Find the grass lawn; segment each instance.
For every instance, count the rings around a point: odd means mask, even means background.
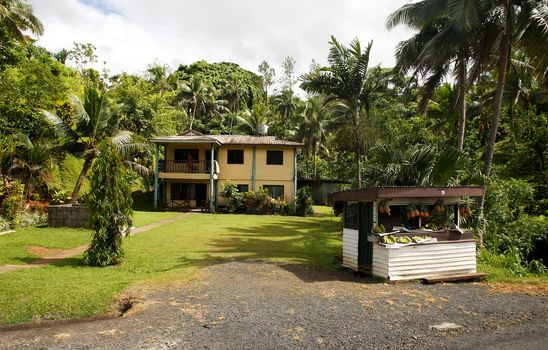
[[[0,236],[0,265],[11,264],[25,264],[40,257],[26,249],[27,246],[38,246],[46,248],[50,248],[67,249],[90,242],[93,234],[90,230],[67,228],[29,227],[19,228],[15,232]],[[148,224],[180,215],[180,213],[170,212],[156,212],[134,211],[134,227],[144,226]]]
[[[182,280],[199,274],[198,266],[236,259],[263,259],[329,266],[333,266],[334,256],[341,253],[341,240],[337,232],[339,218],[329,216],[329,208],[317,207],[318,216],[303,218],[296,217],[198,214],[174,223],[167,224],[124,241],[125,259],[121,265],[102,268],[93,268],[82,266],[82,256],[77,256],[63,261],[55,265],[35,269],[15,271],[0,275],[0,323],[17,323],[43,318],[64,318],[94,315],[108,311],[112,302],[119,293],[135,285],[157,285],[163,283]],[[32,235],[47,229],[33,228],[26,233]],[[52,234],[66,235],[62,229],[50,229]],[[141,225],[147,222],[144,218],[135,221]],[[4,248],[0,252],[0,259],[4,259]],[[44,246],[45,241],[33,244]],[[84,239],[86,234],[84,230],[80,238]],[[158,213],[153,213],[159,217],[166,218]]]

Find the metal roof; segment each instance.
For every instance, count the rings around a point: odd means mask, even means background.
[[[413,198],[460,197],[464,196],[477,197],[482,197],[485,191],[484,187],[474,186],[449,187],[425,186],[388,186],[384,187],[370,187],[331,193],[329,195],[330,200],[335,201],[348,201],[365,202],[377,199],[404,198]]]
[[[204,135],[194,131],[190,131],[180,135],[174,136],[160,137],[152,139],[152,143],[213,143],[219,145],[258,145],[291,146],[299,147],[303,145],[302,143],[282,140],[277,139],[275,136],[261,136],[239,135]]]

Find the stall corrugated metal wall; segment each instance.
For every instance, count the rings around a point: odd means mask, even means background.
[[[396,248],[388,248],[374,243],[373,250],[373,259],[372,274],[378,276],[386,278],[392,281],[397,280],[418,279],[430,276],[472,273],[476,273],[476,244],[472,241],[467,242],[456,242],[418,245]]]
[[[343,228],[343,266],[350,268],[357,272],[358,269],[358,253],[359,231],[357,230],[347,228]]]

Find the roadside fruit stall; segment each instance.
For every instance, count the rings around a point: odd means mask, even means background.
[[[330,193],[330,200],[334,203],[335,215],[343,214],[343,266],[393,281],[445,276],[452,276],[476,273],[476,243],[471,230],[460,228],[473,214],[472,210],[476,200],[484,195],[484,187],[369,187],[360,189]]]

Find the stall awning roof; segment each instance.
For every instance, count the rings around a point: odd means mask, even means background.
[[[439,187],[431,186],[427,187],[413,186],[395,186],[391,187],[369,187],[358,189],[330,193],[328,198],[332,201],[350,201],[363,202],[372,201],[378,199],[405,198],[429,198],[460,197],[464,196],[475,197],[482,197],[484,194],[484,187],[475,186],[463,187]]]

